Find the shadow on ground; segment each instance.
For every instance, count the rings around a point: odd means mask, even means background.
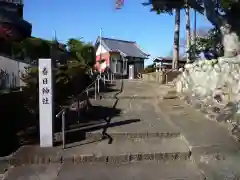
[[[105,85],[101,80],[99,83],[99,94],[108,93],[117,93],[121,91],[122,90],[118,88],[115,83],[106,82]],[[95,94],[95,87],[94,85],[90,91],[89,89],[88,95],[90,98],[94,98]],[[96,90],[97,92],[97,89]]]
[[[113,127],[126,125],[131,123],[135,123],[141,121],[138,119],[132,119],[119,121],[115,122],[111,122],[111,118],[119,116],[121,115],[121,109],[116,109],[115,107],[93,106],[86,112],[81,114],[79,121],[77,121],[77,113],[69,113],[66,120],[65,131],[66,131],[65,136],[66,144],[70,144],[85,140],[87,139],[87,133],[100,130],[99,131],[102,135],[102,139],[104,139],[108,138],[109,139],[109,143],[110,145],[113,140],[111,136],[112,135],[107,134],[107,129]]]
[[[104,131],[105,128],[110,128],[118,126],[122,126],[133,123],[136,123],[140,121],[140,119],[131,119],[127,120],[124,120],[116,122],[106,123],[102,123],[81,127],[83,128],[77,128],[73,129],[66,133],[66,144],[68,148],[76,147],[78,145],[82,145],[92,143],[103,140],[104,139],[108,139],[108,144],[112,144],[113,139],[114,140],[111,136],[111,134],[107,134],[105,131],[105,134],[102,134],[102,137],[97,139],[95,138],[94,138],[89,141],[82,143],[81,141],[85,140],[89,137],[85,136],[90,132],[100,130]]]
[[[138,122],[141,120],[137,119],[134,119],[126,120],[115,122],[111,122],[112,118],[118,116],[120,116],[121,112],[121,109],[117,109],[116,106],[119,100],[118,101],[117,95],[121,93],[123,89],[123,82],[122,80],[121,88],[120,90],[114,89],[110,87],[107,86],[110,84],[105,84],[104,88],[101,88],[103,93],[104,92],[109,92],[114,91],[116,92],[114,96],[116,100],[113,106],[112,107],[98,106],[93,106],[90,104],[89,109],[85,112],[80,114],[76,112],[68,112],[66,118],[66,125],[65,129],[67,133],[65,135],[66,143],[69,144],[81,141],[86,139],[87,137],[87,133],[93,131],[99,130],[103,129],[101,133],[102,135],[101,139],[108,139],[110,145],[114,139],[107,133],[107,129],[112,127],[125,125],[126,124]],[[99,85],[102,86],[102,84]]]
[[[76,127],[85,127],[91,125],[97,124],[105,122],[108,117],[111,116],[119,116],[121,113],[121,111],[122,110],[109,107],[101,106],[91,106],[87,112],[84,112],[79,115],[79,119],[78,117],[78,113],[73,111],[69,111],[67,114],[66,119],[66,130]]]

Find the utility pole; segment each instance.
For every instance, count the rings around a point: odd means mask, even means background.
[[[99,63],[100,67],[99,65],[100,69],[100,74],[101,76],[101,71],[102,71],[101,67],[102,59],[102,43],[101,45],[102,41],[102,28],[100,28],[100,42],[99,40],[100,44],[100,59]]]

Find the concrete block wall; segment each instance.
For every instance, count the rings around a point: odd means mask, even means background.
[[[13,88],[20,87],[24,86],[24,82],[21,79],[21,74],[25,72],[25,67],[28,67],[32,65],[19,61],[21,60],[15,60],[9,57],[3,56],[0,55],[0,71],[2,70],[5,72],[4,81],[2,77],[1,76],[0,83],[6,88]]]

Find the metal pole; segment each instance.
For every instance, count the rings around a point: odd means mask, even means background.
[[[97,88],[99,94],[99,78],[97,78]]]
[[[104,80],[103,78],[104,82],[104,87],[105,85],[105,73],[104,76]]]
[[[66,110],[64,110],[62,114],[62,148],[65,149],[65,116]]]
[[[80,102],[79,104],[80,100],[78,98],[77,103],[77,121],[79,124],[80,114]]]
[[[100,41],[99,39],[100,43],[99,41],[100,47],[100,76],[101,74],[101,68],[102,54],[102,43],[101,45],[102,41],[102,28],[100,28]]]
[[[95,89],[94,87],[95,91],[95,101],[97,98],[97,91],[96,93],[97,89],[96,85],[97,86],[96,81],[95,80]]]
[[[168,82],[168,72],[166,72],[166,85]]]
[[[111,75],[111,83],[112,85],[113,74],[112,72]]]

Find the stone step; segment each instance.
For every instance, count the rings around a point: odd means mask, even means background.
[[[96,122],[89,122],[76,124],[69,126],[67,130],[65,130],[65,137],[66,141],[79,141],[83,140],[88,141],[95,141],[99,140],[103,137],[103,133],[105,129],[108,136],[112,138],[114,140],[126,140],[143,139],[147,139],[156,137],[161,138],[175,138],[180,136],[180,132],[176,131],[177,130],[165,128],[165,132],[164,129],[159,129],[160,132],[154,129],[145,127],[145,124],[138,124],[136,123],[141,123],[139,119],[132,119],[126,120],[124,121],[119,118],[120,119],[115,119],[108,123],[104,120],[103,120]],[[62,132],[56,132],[58,133],[54,133],[54,138],[55,142],[62,142]],[[134,131],[134,127],[135,125],[136,129]],[[144,129],[139,129],[142,127],[144,127]],[[124,127],[119,127],[121,126],[126,126]],[[132,131],[130,130],[133,129]]]
[[[102,134],[105,130],[108,135],[114,139],[120,139],[124,140],[129,139],[146,139],[154,137],[163,138],[174,138],[179,136],[180,134],[179,130],[176,129],[167,123],[164,119],[155,109],[153,104],[149,104],[148,100],[141,100],[137,99],[133,100],[122,100],[116,103],[116,100],[105,99],[103,100],[93,100],[91,101],[93,108],[89,111],[89,115],[80,119],[78,124],[76,121],[76,117],[71,117],[71,119],[67,119],[66,126],[66,140],[72,137],[77,139],[75,141],[87,139],[92,140],[98,140],[102,138]],[[62,132],[55,133],[55,138],[56,142],[62,141],[62,134]],[[69,123],[74,120],[75,122]]]
[[[166,117],[178,128],[180,132],[185,138],[191,147],[191,152],[194,154],[212,153],[211,154],[217,153],[221,155],[231,152],[235,152],[239,150],[239,145],[231,135],[226,128],[217,123],[213,121],[208,120],[204,115],[204,114],[196,110],[190,106],[184,103],[182,100],[165,100],[159,103],[160,110],[165,113]]]
[[[165,89],[166,89],[164,94],[162,98],[165,99],[174,99],[178,98],[178,94],[176,90],[176,88],[171,85],[167,84],[168,85],[163,85]]]
[[[124,164],[115,166],[111,165],[104,165],[104,166],[96,164],[90,165],[63,165],[58,176],[55,180],[64,180],[71,176],[72,179],[83,179],[96,180],[100,177],[103,179],[112,179],[116,180],[121,179],[130,180],[137,179],[141,180],[154,179],[158,179],[171,180],[175,179],[194,180],[198,180],[202,179],[202,177],[196,166],[192,162],[186,161],[188,162],[182,162],[172,162],[156,163],[152,162],[138,163]],[[73,173],[73,175],[70,174]]]
[[[117,165],[109,165],[107,164],[103,165],[95,164],[83,165],[69,164],[67,163],[60,166],[54,165],[36,165],[16,167],[10,170],[8,174],[5,178],[5,180],[16,180],[20,177],[23,179],[34,179],[61,180],[67,180],[65,179],[74,180],[80,179],[97,180],[101,179],[116,180],[137,180],[135,179],[142,180],[154,179],[169,180],[202,180],[203,178],[201,174],[198,170],[195,164],[189,161],[182,162],[180,161],[176,161],[174,162],[164,162],[158,163],[152,162],[140,163],[136,163]]]
[[[28,164],[37,164],[60,163],[64,162],[77,163],[90,163],[94,162],[103,163],[117,164],[129,162],[142,161],[150,161],[173,160],[184,160],[189,159],[191,154],[188,146],[182,138],[169,139],[154,138],[146,140],[139,139],[124,141],[110,141],[107,139],[90,143],[89,142],[85,143],[84,142],[68,144],[64,150],[60,147],[48,148],[41,148],[37,146],[25,146],[19,149],[10,160],[10,163],[15,165]]]
[[[117,133],[112,132],[111,133],[107,133],[107,137],[108,136],[115,140],[122,140],[122,141],[126,140],[145,139],[156,138],[154,137],[161,138],[176,138],[180,136],[180,133],[176,132],[165,132],[167,133],[161,132],[162,133],[156,132],[146,132],[141,133],[133,132],[134,133],[129,132],[123,133],[125,132],[115,132]],[[93,141],[101,140],[103,137],[103,135],[101,131],[93,132],[84,132],[86,131],[79,132],[78,128],[74,133],[74,130],[73,130],[66,132],[67,141],[74,141],[74,138],[72,134],[74,134],[79,137],[77,137],[77,141],[81,141],[82,140],[90,142]],[[54,134],[54,142],[57,143],[61,143],[62,141],[62,133],[60,132]],[[68,133],[72,133],[70,134],[72,135],[68,136]],[[68,138],[69,136],[70,137],[69,140]]]
[[[187,180],[226,180],[224,179],[231,180],[239,179],[240,175],[240,169],[239,162],[240,158],[239,154],[230,154],[223,160],[217,160],[213,159],[207,155],[201,157],[201,159],[193,161],[189,160],[185,161],[161,161],[155,162],[151,161],[143,162],[137,162],[121,164],[101,164],[97,163],[87,164],[77,164],[69,163],[45,165],[31,165],[21,166],[10,168],[6,174],[2,176],[4,180],[33,179],[62,180],[69,179],[73,180],[80,179],[86,179],[93,180],[101,178],[102,179],[117,179],[119,178],[127,180],[138,179],[151,179],[178,180],[182,179]]]

